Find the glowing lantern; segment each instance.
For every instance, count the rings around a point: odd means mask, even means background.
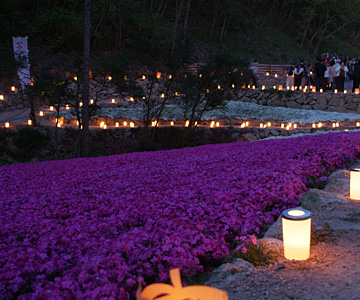
[[[107,79],[110,81],[112,80],[112,77],[110,76],[109,75]]]
[[[278,88],[280,91],[283,90],[283,86],[281,85],[280,84]]]
[[[127,80],[128,79],[126,75],[124,76],[124,80]]]
[[[250,85],[248,85],[248,88],[250,88]]]
[[[268,122],[267,125],[269,127],[271,127],[271,122]]]
[[[285,126],[282,122],[281,127],[282,128],[286,127]]]
[[[150,285],[146,287],[141,292],[141,284],[136,294],[136,300],[153,300],[159,299],[177,300],[184,299],[223,300],[228,300],[228,296],[226,292],[213,287],[196,285],[183,287],[181,282],[180,269],[176,268],[169,271],[172,285],[161,283],[155,283]]]
[[[219,89],[221,89],[221,86],[219,85],[216,87]]]
[[[79,125],[79,121],[77,119],[76,124],[77,125]]]
[[[332,123],[332,127],[335,128],[336,126],[336,124],[334,123]]]
[[[276,86],[274,84],[273,89],[276,89]]]
[[[123,127],[124,125],[126,128],[127,124],[127,121],[124,121],[123,123]]]
[[[142,77],[142,78],[144,81],[146,77],[145,76],[144,74]]]
[[[129,100],[132,102],[134,102],[134,98],[132,97],[131,96]]]
[[[188,127],[190,123],[189,120],[186,120],[185,125],[185,127]]]
[[[262,122],[260,125],[260,128],[264,128],[264,124]]]
[[[215,125],[215,121],[212,121],[210,124],[210,128],[213,128]]]
[[[289,123],[288,126],[291,127],[292,127],[292,123]]]
[[[172,75],[170,73],[168,77],[170,80],[172,77]]]
[[[347,92],[347,90],[344,90],[344,94],[348,93]]]
[[[0,100],[4,100],[4,95],[0,95]]]
[[[170,124],[170,126],[174,126],[174,121],[171,121]]]
[[[32,125],[32,120],[29,119],[28,121],[28,125]]]
[[[73,77],[74,81],[77,81],[78,77],[77,79],[77,76],[75,76]]]
[[[247,120],[245,123],[246,126],[249,126],[249,122]]]
[[[9,128],[10,127],[10,123],[8,122],[5,123],[5,128]]]
[[[104,124],[103,127],[103,129],[107,129],[107,124]]]
[[[94,100],[92,99],[90,99],[90,104],[93,104],[94,102]]]
[[[61,123],[59,122],[57,125],[58,129],[59,128],[61,127]]]
[[[104,127],[105,123],[103,120],[102,123],[101,121],[99,126],[102,128]]]
[[[360,127],[360,122],[357,122],[356,125],[356,127]]]
[[[115,99],[113,99],[111,100],[113,104],[115,103]]]
[[[337,121],[336,126],[336,127],[340,127],[338,126],[340,125]]]
[[[335,88],[334,93],[337,93],[339,91],[336,89]]]
[[[322,127],[322,123],[320,121],[318,124],[318,128],[321,128]]]
[[[277,78],[278,76],[279,75],[275,74],[274,77]]]
[[[215,127],[217,127],[221,126],[220,125],[219,121],[218,123],[217,121],[215,125],[217,126]]]
[[[320,89],[320,93],[323,93],[323,89]]]
[[[12,92],[16,91],[16,87],[15,86],[11,86],[11,90]]]
[[[53,111],[55,109],[53,108],[55,107],[51,106],[49,107],[50,111]]]
[[[255,89],[256,88],[254,84],[252,87],[252,89]]]
[[[161,98],[165,98],[165,94],[163,92],[161,95]]]
[[[287,90],[291,89],[290,88],[290,86],[287,86]]]
[[[203,77],[202,76],[202,74],[199,74],[199,78]]]
[[[135,126],[134,122],[130,122],[130,127],[132,128],[136,127]]]
[[[161,77],[161,72],[157,72],[156,77],[158,79],[162,78]]]
[[[244,128],[246,126],[245,123],[242,123],[241,126],[241,128]]]
[[[293,92],[295,90],[294,86],[292,86],[291,89]]]
[[[68,110],[70,109],[69,105],[66,105],[65,109],[66,107],[66,110]]]
[[[350,199],[355,200],[360,200],[360,169],[354,169],[350,171]]]
[[[294,129],[298,128],[297,127],[297,124],[294,124]]]
[[[44,112],[42,111],[40,111],[39,114],[39,116],[44,116]]]
[[[119,122],[116,122],[115,125],[115,127],[119,127]]]
[[[312,126],[312,128],[316,128],[316,124],[313,123]]]
[[[269,76],[269,72],[266,72],[266,76]]]
[[[312,90],[312,92],[316,92],[316,87],[313,87]]]
[[[232,84],[232,88],[235,88],[235,84]]]
[[[305,260],[309,258],[310,254],[311,225],[311,215],[310,211],[300,208],[296,208],[294,209],[289,209],[282,212],[282,227],[283,231],[284,251],[284,255],[286,259]]]
[[[82,107],[83,106],[83,102],[79,102],[79,107]]]
[[[265,85],[263,85],[262,88],[262,90],[265,90]]]
[[[360,90],[359,88],[356,88],[355,90],[355,94],[359,94]]]

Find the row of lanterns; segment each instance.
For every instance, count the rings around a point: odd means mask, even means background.
[[[286,89],[289,90],[293,91],[298,90],[300,91],[301,90],[304,92],[308,92],[308,88],[306,85],[304,88],[300,87],[298,88],[294,86],[287,86]],[[271,87],[276,90],[276,89],[280,91],[284,90],[283,84],[278,86],[275,85]],[[316,87],[312,86],[309,87],[309,92],[316,92]],[[253,85],[248,85],[247,87],[248,89],[252,89],[255,90],[257,86]],[[354,92],[355,94],[359,94],[360,93],[360,89],[358,88],[356,88]],[[267,86],[263,85],[261,86],[261,90],[265,90]],[[324,91],[322,88],[318,91],[321,93],[325,92]],[[334,91],[335,94],[339,92],[336,88]],[[343,93],[346,94],[348,90],[344,90]],[[244,84],[243,89],[247,88]],[[233,86],[234,88],[234,85]]]

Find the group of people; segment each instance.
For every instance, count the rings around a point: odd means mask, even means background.
[[[298,89],[303,88],[309,85],[315,86],[318,93],[321,89],[324,91],[335,91],[344,92],[344,90],[351,89],[353,93],[359,87],[360,81],[360,59],[351,58],[350,56],[343,57],[339,56],[322,55],[318,57],[315,65],[308,64],[304,61],[297,62],[294,66],[290,66],[287,71],[288,81],[294,80],[293,85]]]

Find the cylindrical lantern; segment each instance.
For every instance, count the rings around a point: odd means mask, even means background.
[[[307,210],[300,208],[295,208],[286,210],[282,214],[282,225],[283,233],[284,251],[284,255],[286,259],[295,260],[305,260],[309,258],[310,254],[311,225],[311,212]]]
[[[350,171],[350,199],[355,200],[360,200],[360,169],[354,169]]]

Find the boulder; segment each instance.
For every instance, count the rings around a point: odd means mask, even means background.
[[[338,107],[340,104],[340,99],[337,97],[332,97],[330,100],[329,105],[332,106]]]
[[[258,240],[258,243],[261,244],[265,245],[266,249],[265,252],[269,252],[269,251],[275,254],[283,253],[284,247],[283,241],[275,238],[264,237],[264,238]]]
[[[290,108],[294,108],[299,109],[301,108],[301,105],[294,101],[289,101],[287,102],[286,103],[286,107]]]
[[[343,179],[347,179],[347,181],[350,177],[350,171],[346,170],[339,170],[335,172],[334,172],[329,176],[328,181],[330,182],[334,180]]]
[[[244,139],[251,142],[252,141],[256,141],[258,139],[254,134],[250,133],[247,133],[243,135],[243,138],[246,138]]]
[[[327,107],[327,105],[323,105],[323,104],[316,103],[313,107],[314,107],[314,110],[325,110]]]
[[[270,132],[270,134],[274,135],[272,136],[276,136],[280,135],[279,131],[274,129],[271,129]]]
[[[317,189],[312,189],[302,195],[299,200],[301,202],[301,206],[306,209],[313,211],[318,209],[331,203],[340,202],[347,202],[346,198],[345,198],[340,195],[336,193],[324,191]]]
[[[344,107],[329,106],[327,110],[331,112],[347,113],[347,109]]]
[[[280,216],[277,220],[267,231],[264,236],[266,238],[282,239],[282,217]]]
[[[327,100],[325,96],[320,96],[317,102],[318,104],[327,106]]]
[[[324,191],[338,194],[344,196],[349,196],[350,190],[350,180],[348,179],[336,179],[332,180],[325,186]]]
[[[355,111],[357,108],[357,104],[356,104],[353,102],[348,102],[350,103],[346,103],[344,106],[345,108],[351,110]]]

